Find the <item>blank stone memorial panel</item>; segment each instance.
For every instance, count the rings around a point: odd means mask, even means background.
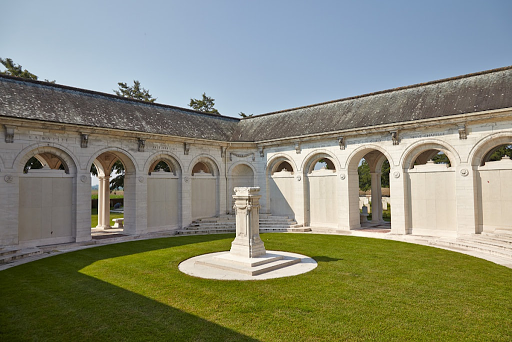
[[[281,172],[277,172],[269,179],[270,195],[270,209],[272,215],[287,216],[291,218],[295,218],[293,207],[294,185],[294,178],[292,172],[282,171]]]
[[[409,176],[411,207],[411,225],[414,234],[414,229],[445,231],[456,231],[457,227],[457,214],[455,184],[455,172],[447,169],[445,164],[436,164],[434,165],[419,165],[415,166],[415,170],[410,170]]]
[[[191,180],[192,200],[192,218],[195,219],[200,218],[211,217],[216,216],[217,210],[216,179],[212,176],[193,176]]]
[[[337,225],[337,179],[336,174],[329,170],[317,170],[308,175],[309,191],[309,201],[310,221],[310,225],[315,226],[333,226]]]
[[[167,228],[174,228],[179,226],[179,213],[180,209],[179,188],[179,183],[180,181],[178,177],[170,178],[157,177],[152,175],[148,177],[148,208],[148,228],[152,228],[161,227],[162,229]]]
[[[478,202],[479,218],[479,225],[481,230],[487,232],[493,232],[497,229],[512,229],[512,161],[504,158],[500,161],[487,162],[484,166],[479,168],[478,187],[478,194],[477,198]]]
[[[60,177],[46,176],[40,177],[28,176],[20,178],[20,196],[19,201],[20,205],[19,216],[19,241],[28,241],[40,239],[71,237],[73,236],[73,203],[72,199],[73,189],[73,181],[71,177]],[[56,170],[51,172],[58,174],[63,174],[63,171]]]

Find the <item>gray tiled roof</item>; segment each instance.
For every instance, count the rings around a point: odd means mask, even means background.
[[[261,115],[241,120],[234,135],[233,140],[250,141],[260,141],[308,135],[318,133],[368,127],[386,124],[400,123],[496,109],[507,108],[512,108],[512,66],[503,68],[395,89],[298,108]]]
[[[0,76],[0,116],[12,117],[53,122],[124,130],[186,137],[225,141],[229,140],[232,135],[233,129],[240,119],[207,114],[176,107],[126,99],[113,95],[35,81],[29,81],[7,76]]]
[[[114,95],[0,75],[0,116],[132,131],[223,141],[261,141],[382,125],[407,122],[496,109],[512,108],[512,66],[503,68],[369,94],[256,116],[241,120],[233,118],[202,113],[187,109],[121,98]]]

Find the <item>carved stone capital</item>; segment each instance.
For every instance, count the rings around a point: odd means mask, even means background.
[[[465,125],[458,127],[459,138],[460,140],[464,140],[467,139],[467,130],[466,125]]]
[[[6,130],[5,137],[5,142],[8,143],[13,143],[14,139],[14,131],[16,127],[15,126],[11,126],[5,125],[5,132]]]
[[[345,141],[344,137],[338,137],[338,142],[340,149],[341,150],[345,150]]]
[[[84,133],[81,133],[80,136],[81,137],[80,142],[81,148],[87,148],[88,146],[88,141],[89,137],[88,134]]]
[[[391,131],[390,134],[391,134],[391,138],[393,143],[393,145],[399,145],[399,132],[397,131]]]
[[[294,145],[297,154],[300,154],[301,152],[301,143],[299,142],[295,142],[295,147]]]

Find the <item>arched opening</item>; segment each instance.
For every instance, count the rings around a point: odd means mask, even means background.
[[[331,156],[323,154],[317,154],[310,159],[306,164],[305,171],[305,193],[306,215],[305,219],[306,225],[314,227],[332,227],[337,228],[338,224],[338,190],[339,186],[336,168]]]
[[[511,158],[512,154],[512,138],[508,142],[504,143],[497,142],[497,145],[485,150],[476,171],[477,195],[477,212],[478,232],[494,233],[501,232],[512,233],[512,162]]]
[[[290,161],[280,158],[269,165],[268,194],[270,214],[277,216],[284,216],[295,219],[294,204],[294,170]]]
[[[410,233],[421,235],[432,235],[436,236],[451,235],[456,235],[457,227],[457,212],[456,189],[455,185],[456,179],[455,175],[454,161],[450,159],[448,150],[440,146],[437,148],[424,148],[420,146],[414,151],[410,161],[410,165],[406,165],[405,174],[408,184],[408,211],[409,223],[407,228]]]
[[[233,210],[234,201],[233,196],[235,187],[253,187],[255,183],[254,182],[254,171],[249,165],[245,164],[237,164],[231,171],[229,177],[229,191],[228,195],[229,203],[231,202],[231,206],[227,207],[231,214]]]
[[[157,231],[177,229],[181,227],[181,169],[178,162],[169,156],[160,156],[150,166],[148,173],[147,208],[147,227],[148,231]]]
[[[191,188],[192,208],[191,212],[193,220],[203,218],[218,216],[219,214],[219,181],[218,177],[219,173],[216,164],[209,158],[202,157],[196,162],[192,168],[191,175]]]
[[[45,152],[36,150],[29,153],[30,157],[23,164],[19,180],[19,205],[18,228],[18,238],[20,245],[38,245],[73,242],[75,238],[76,224],[76,208],[74,181],[76,168],[72,160],[61,151],[54,149],[45,148]]]
[[[91,172],[91,182],[95,184],[95,177],[97,177],[97,196],[93,196],[91,212],[91,222],[92,236],[109,234],[128,233],[134,233],[136,228],[135,215],[135,167],[131,159],[121,152],[117,151],[106,151],[97,156],[92,162],[90,170]],[[93,186],[91,186],[93,195],[95,193]]]
[[[351,159],[348,172],[354,176],[348,178],[351,183],[349,187],[351,218],[351,228],[355,228],[360,227],[367,228],[379,226],[381,228],[390,229],[391,212],[390,201],[390,185],[389,178],[390,164],[385,154],[378,150],[369,148],[360,151]],[[356,173],[358,177],[354,177]]]

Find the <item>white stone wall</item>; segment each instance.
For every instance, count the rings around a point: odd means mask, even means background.
[[[512,143],[512,111],[502,111],[494,113],[476,113],[443,121],[439,120],[396,128],[399,139],[394,144],[389,129],[371,129],[257,143],[229,143],[106,130],[46,123],[2,119],[1,124],[15,126],[13,143],[5,142],[5,129],[0,129],[0,246],[17,245],[35,237],[31,243],[47,244],[46,236],[27,231],[32,224],[26,221],[27,188],[37,187],[24,182],[23,166],[30,157],[39,153],[50,153],[59,157],[68,166],[66,186],[52,185],[51,194],[67,188],[64,198],[72,205],[70,213],[57,215],[70,222],[71,231],[62,232],[63,238],[84,241],[91,240],[90,208],[91,182],[89,170],[94,160],[105,153],[114,153],[126,165],[125,196],[125,234],[139,234],[161,229],[174,229],[189,225],[193,218],[230,213],[232,204],[231,190],[235,185],[247,184],[261,187],[261,212],[290,216],[302,224],[325,225],[347,230],[360,227],[357,166],[362,158],[371,153],[385,157],[390,163],[390,200],[392,211],[392,232],[396,234],[419,233],[423,228],[436,235],[461,235],[510,228],[510,175],[512,167],[504,165],[497,170],[480,164],[486,153],[498,145]],[[422,152],[435,149],[444,152],[451,160],[451,170],[441,175],[414,171],[413,163]],[[152,163],[163,157],[175,160],[178,176],[169,183],[154,183],[149,168]],[[308,167],[320,157],[329,157],[336,169],[335,176],[315,178]],[[211,164],[214,171],[208,180],[192,174],[192,168],[201,159]],[[272,168],[282,161],[290,162],[294,173],[275,172]],[[252,185],[249,173],[239,176],[236,171],[236,165],[245,165],[253,171]],[[88,147],[81,147],[79,135],[85,131],[89,136]],[[138,137],[146,140],[144,151],[138,150]],[[432,197],[419,199],[422,186]],[[465,123],[466,137],[459,134],[460,126]],[[163,215],[160,208],[167,204],[167,213]],[[434,200],[436,205],[419,203]],[[420,228],[421,217],[427,218]],[[45,196],[49,196],[50,190],[44,190]],[[341,145],[338,137],[344,137]]]

